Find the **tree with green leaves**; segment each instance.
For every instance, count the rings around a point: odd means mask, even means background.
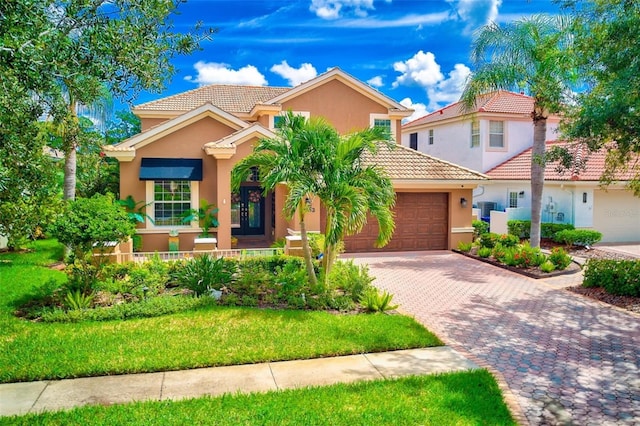
[[[281,183],[287,184],[288,192],[283,212],[288,219],[293,218],[297,212],[302,242],[303,252],[309,281],[312,285],[316,285],[317,281],[309,244],[305,219],[309,208],[305,200],[313,197],[317,184],[318,175],[316,171],[320,169],[324,160],[318,156],[318,150],[312,145],[321,139],[321,135],[313,139],[301,137],[303,130],[307,124],[304,117],[295,115],[290,112],[283,117],[278,130],[278,138],[264,138],[258,141],[252,154],[246,157],[236,164],[232,172],[232,190],[237,191],[254,167],[258,169],[262,187],[266,191],[273,191]]]
[[[389,141],[389,132],[381,127],[373,127],[342,136],[326,121],[319,119],[309,123],[309,135],[321,134],[324,138],[315,145],[325,160],[319,173],[322,178],[317,180],[317,188],[315,193],[326,209],[326,217],[323,264],[323,276],[326,280],[337,254],[336,249],[346,236],[355,234],[361,231],[370,216],[376,219],[379,231],[375,247],[382,247],[390,241],[395,227],[392,209],[395,204],[395,192],[390,179],[381,168],[364,162],[366,154],[375,154],[379,148],[379,144],[386,143],[389,149],[393,149],[393,142]]]
[[[285,216],[291,218],[298,212],[304,254],[310,281],[315,284],[316,279],[313,267],[304,217],[308,212],[307,200],[317,196],[326,210],[326,219],[322,276],[326,279],[336,256],[336,248],[346,236],[361,231],[370,214],[378,220],[379,236],[375,245],[384,246],[393,235],[394,225],[392,209],[395,203],[395,193],[390,180],[379,167],[364,164],[365,153],[375,154],[381,142],[393,147],[387,130],[380,128],[372,128],[359,131],[343,136],[325,120],[316,116],[308,120],[289,112],[283,119],[277,138],[261,140],[254,149],[254,153],[239,162],[234,169],[232,177],[233,186],[236,190],[253,167],[258,167],[263,188],[273,190],[279,183],[286,183],[289,190],[284,209]]]
[[[640,2],[627,0],[595,0],[585,1],[565,0],[562,5],[574,16],[572,31],[574,42],[574,53],[586,85],[586,90],[578,94],[575,103],[571,104],[561,130],[567,138],[585,143],[593,151],[608,149],[607,168],[603,177],[603,182],[612,182],[616,171],[633,164],[632,157],[640,152],[640,47]],[[636,168],[636,177],[629,185],[636,195],[640,197],[640,168]],[[572,159],[564,153],[565,164]]]
[[[81,132],[78,116],[80,106],[96,105],[100,100],[111,96],[126,100],[132,99],[141,90],[160,91],[174,72],[170,60],[177,55],[191,53],[198,47],[201,40],[209,38],[213,30],[200,31],[199,26],[194,33],[174,33],[170,17],[184,0],[141,0],[134,2],[126,0],[70,0],[14,0],[0,4],[0,75],[8,75],[13,83],[19,86],[15,93],[23,93],[23,97],[35,99],[61,128],[65,155],[65,174],[64,197],[70,199],[75,197],[76,156]]]
[[[471,60],[474,68],[462,95],[462,100],[469,109],[473,106],[480,95],[497,90],[524,90],[535,99],[531,116],[534,128],[531,169],[531,246],[539,247],[542,204],[542,195],[544,184],[546,130],[547,117],[551,114],[560,112],[570,93],[570,87],[576,80],[573,52],[571,50],[571,37],[568,31],[571,21],[563,16],[537,15],[500,26],[494,23],[484,26],[476,33],[472,46]]]

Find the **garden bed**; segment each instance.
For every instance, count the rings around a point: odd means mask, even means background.
[[[573,260],[566,269],[560,270],[555,270],[551,272],[544,272],[537,267],[520,268],[506,265],[492,258],[483,258],[472,252],[465,252],[458,250],[453,250],[453,251],[482,262],[496,266],[500,268],[514,272],[535,279],[555,277],[560,275],[573,274],[579,272],[581,269],[580,265]]]

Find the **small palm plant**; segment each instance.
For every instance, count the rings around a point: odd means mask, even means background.
[[[209,228],[218,228],[219,224],[217,216],[219,209],[213,204],[209,204],[206,199],[201,199],[199,209],[189,209],[183,216],[182,223],[188,223],[197,219],[200,227],[202,230],[200,237],[209,237]]]

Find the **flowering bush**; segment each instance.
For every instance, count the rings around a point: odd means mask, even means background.
[[[551,252],[549,256],[549,260],[553,263],[557,270],[561,270],[566,269],[572,260],[565,250],[561,247],[554,247]]]

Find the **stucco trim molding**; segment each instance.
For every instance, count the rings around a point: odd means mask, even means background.
[[[474,232],[474,228],[472,227],[452,227],[451,229],[451,233],[454,234],[463,234],[472,233]]]
[[[134,148],[128,149],[121,149],[119,150],[110,145],[103,147],[103,151],[107,157],[116,158],[120,162],[130,162],[136,157],[136,152]]]

